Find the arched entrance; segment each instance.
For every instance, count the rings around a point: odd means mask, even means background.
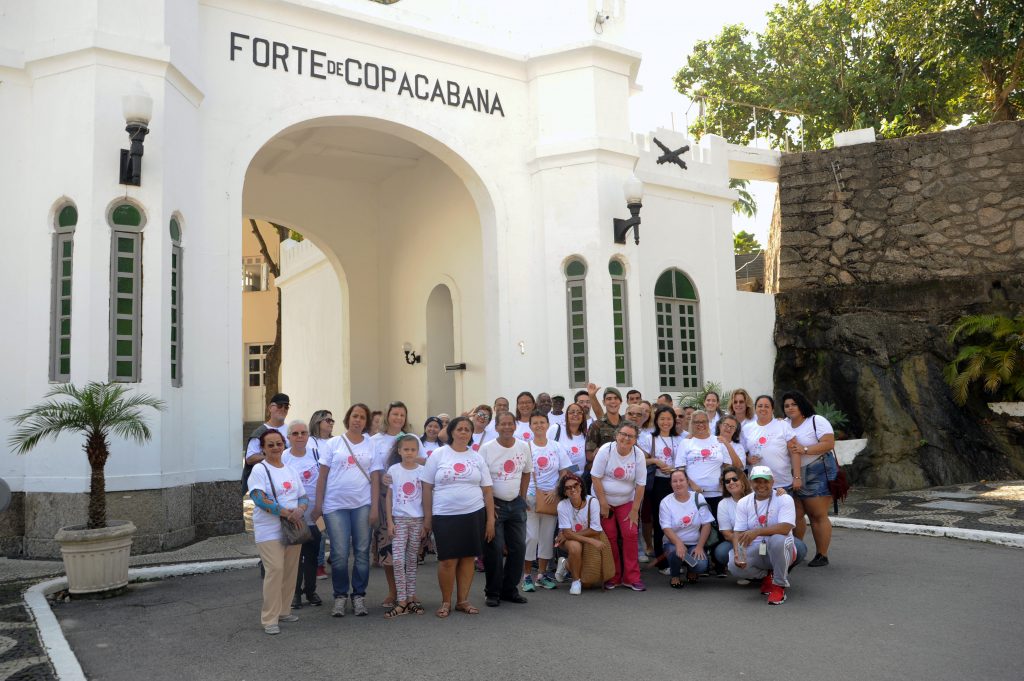
[[[449,285],[435,286],[438,280],[449,282],[466,296],[458,301],[468,309],[484,309],[482,228],[478,204],[465,182],[448,163],[416,142],[423,133],[380,121],[342,117],[311,120],[284,130],[267,141],[254,156],[244,179],[243,215],[284,225],[304,236],[302,244],[285,243],[281,250],[283,292],[281,389],[291,396],[293,416],[305,418],[315,409],[327,408],[341,414],[352,402],[363,401],[375,409],[397,398],[407,402],[412,423],[439,411],[453,411],[460,402],[464,380],[475,383],[473,392],[484,392],[483,361],[475,362],[475,375],[445,372],[444,365],[455,361],[456,339],[463,354],[483,358],[483,324],[478,321],[460,329]],[[407,365],[402,349],[406,342],[425,358],[422,364]]]

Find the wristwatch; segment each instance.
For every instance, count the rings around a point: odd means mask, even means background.
[[[803,454],[806,455],[808,454],[808,448],[807,446],[803,446]]]

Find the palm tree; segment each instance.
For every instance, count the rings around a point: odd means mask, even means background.
[[[953,361],[946,367],[945,374],[946,382],[952,387],[954,400],[961,405],[966,403],[971,383],[980,381],[986,393],[1003,396],[1007,399],[1024,399],[1024,315],[1015,318],[999,315],[970,315],[960,319],[950,333],[949,342],[954,344],[959,336],[967,344],[962,346]]]
[[[45,438],[55,438],[64,432],[76,432],[85,435],[84,449],[90,465],[91,474],[87,529],[103,528],[107,526],[104,467],[109,456],[109,437],[113,435],[143,444],[151,438],[151,432],[141,415],[140,407],[165,408],[161,400],[142,394],[125,397],[128,388],[121,384],[90,382],[80,389],[71,384],[54,386],[44,397],[45,401],[29,408],[10,419],[18,427],[9,439],[10,448],[20,454],[27,453]],[[70,398],[65,400],[50,399],[57,397]]]

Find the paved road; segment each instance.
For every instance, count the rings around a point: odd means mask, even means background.
[[[1020,679],[1020,618],[1024,608],[1024,555],[1020,550],[954,540],[837,529],[830,568],[797,568],[786,605],[769,608],[753,587],[738,587],[733,580],[709,580],[677,592],[668,588],[666,577],[648,578],[649,592],[589,592],[571,598],[565,589],[533,594],[527,606],[506,604],[473,617],[456,612],[445,622],[430,614],[387,621],[380,617],[330,619],[327,607],[301,609],[299,623],[284,626],[280,636],[268,638],[258,625],[258,572],[247,570],[137,585],[123,598],[60,604],[55,610],[88,676],[95,679],[299,679],[303,678],[548,679],[622,680],[627,679],[858,679]],[[432,562],[423,570],[421,596],[429,607],[439,600]],[[370,602],[380,602],[384,580],[380,570],[371,572]],[[474,599],[482,606],[482,582],[477,579]],[[327,582],[321,582],[321,595],[328,596]]]

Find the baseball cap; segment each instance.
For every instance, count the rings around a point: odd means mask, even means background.
[[[608,394],[613,394],[621,400],[622,398],[620,391],[614,387],[607,387],[604,391],[604,397],[608,397]]]
[[[769,466],[759,465],[752,468],[749,477],[750,480],[761,479],[773,480],[774,476]]]
[[[278,393],[273,396],[269,401],[269,403],[277,404],[279,406],[290,406],[290,399],[288,395],[283,393]]]

